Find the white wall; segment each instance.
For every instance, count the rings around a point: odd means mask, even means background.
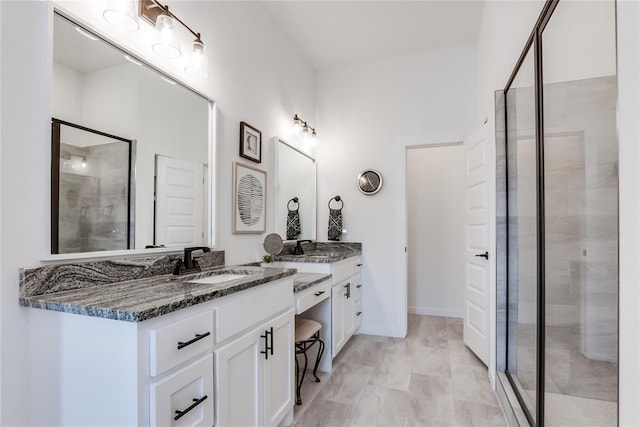
[[[320,140],[317,150],[318,170],[318,240],[326,240],[328,217],[327,201],[338,193],[344,200],[343,219],[349,241],[362,242],[364,267],[363,321],[360,331],[364,333],[403,337],[406,333],[406,310],[407,298],[405,280],[406,269],[405,204],[405,146],[460,141],[471,131],[475,104],[475,54],[473,46],[458,47],[319,72],[317,78],[317,123]],[[364,168],[374,168],[382,173],[384,182],[382,190],[374,196],[364,196],[356,188],[356,177]]]
[[[408,304],[410,313],[463,318],[465,301],[464,268],[465,153],[462,145],[412,149],[407,150],[407,198],[408,220]]]
[[[1,321],[0,325],[2,416],[0,424],[9,426],[56,422],[43,406],[34,411],[30,398],[41,396],[55,396],[56,381],[51,372],[30,365],[28,349],[28,310],[18,306],[18,268],[37,265],[49,249],[49,215],[50,121],[52,4],[47,2],[1,1],[1,7],[2,119],[0,158],[1,234],[0,248],[2,269],[0,279]],[[183,65],[164,63],[149,54],[148,42],[149,30],[131,34],[111,29],[101,18],[100,2],[63,3],[66,10],[95,25],[97,31],[110,35],[118,42],[150,60],[155,65],[180,78],[217,102],[216,216],[217,246],[227,251],[227,262],[234,263],[258,260],[263,253],[262,242],[264,235],[231,235],[231,166],[238,158],[239,121],[244,120],[262,130],[264,144],[272,136],[285,134],[295,111],[311,121],[315,117],[314,72],[275,25],[259,2],[215,2],[181,1],[171,9],[189,25],[201,32],[209,51],[209,79],[205,81],[188,81],[182,71]],[[272,180],[274,172],[269,165],[269,151],[263,149],[263,165]],[[184,36],[183,48],[187,48],[190,36]],[[27,388],[29,379],[39,387]]]
[[[617,5],[618,41],[618,98],[619,108],[618,121],[619,143],[619,224],[620,230],[619,253],[620,266],[619,275],[619,316],[619,426],[640,426],[640,366],[640,314],[638,310],[640,306],[640,262],[640,225],[638,221],[640,214],[640,148],[638,144],[640,137],[640,65],[640,4],[635,1],[619,1]]]

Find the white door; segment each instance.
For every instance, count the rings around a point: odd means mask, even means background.
[[[205,243],[203,225],[204,175],[204,165],[200,163],[166,157],[156,155],[156,176],[155,245],[176,246],[198,245]]]
[[[269,353],[269,358],[265,362],[265,417],[266,425],[276,427],[284,417],[293,407],[294,400],[293,395],[294,390],[293,386],[295,382],[293,369],[294,363],[294,316],[293,311],[289,311],[278,317],[268,324],[273,330],[273,336],[270,337],[273,354]]]
[[[265,355],[261,353],[265,348],[264,328],[260,328],[249,333],[214,352],[215,360],[216,406],[215,410],[216,426],[259,426],[264,424],[264,361]]]
[[[490,317],[489,282],[490,270],[489,263],[493,261],[495,254],[489,253],[489,216],[490,212],[489,205],[490,151],[486,136],[486,127],[482,127],[464,142],[465,153],[466,190],[465,211],[465,300],[463,335],[464,343],[488,366],[490,344],[489,323]]]

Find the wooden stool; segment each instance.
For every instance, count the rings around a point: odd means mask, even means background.
[[[316,376],[318,366],[324,352],[325,345],[320,337],[320,333],[322,326],[319,322],[299,317],[295,318],[295,339],[296,385],[296,404],[301,406],[302,402],[300,395],[301,386],[304,379],[308,363],[308,359],[306,353],[308,349],[312,347],[315,343],[318,343],[318,351],[316,360],[313,371],[316,382],[320,382],[320,379]],[[297,355],[304,355],[304,367],[302,371],[302,375],[299,374],[300,369]]]

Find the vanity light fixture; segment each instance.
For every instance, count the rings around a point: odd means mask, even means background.
[[[81,162],[81,166],[84,170],[87,166],[87,160],[86,156],[83,156]]]
[[[175,58],[181,55],[176,30],[178,22],[196,38],[192,43],[192,48],[191,63],[183,69],[189,75],[202,78],[208,77],[208,64],[206,53],[205,46],[201,39],[201,34],[194,31],[174,14],[170,11],[168,6],[162,4],[156,0],[139,0],[139,10],[140,16],[156,28],[157,34],[157,40],[152,47],[155,53],[165,57]]]
[[[175,28],[175,21],[171,15],[167,5],[164,10],[157,18],[155,24],[156,36],[156,40],[152,46],[153,51],[160,56],[167,58],[176,58],[180,56],[181,52]]]
[[[133,32],[139,30],[139,25],[137,11],[137,4],[136,0],[106,0],[103,14],[103,18],[109,23],[114,26],[129,32]]]
[[[294,114],[293,121],[293,125],[294,133],[299,134],[301,133],[303,137],[303,141],[313,144],[317,143],[317,136],[316,129],[310,126],[307,122],[303,120],[296,114]]]

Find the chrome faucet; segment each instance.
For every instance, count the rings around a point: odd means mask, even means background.
[[[190,247],[184,248],[184,256],[183,260],[179,260],[173,272],[173,274],[177,275],[196,272],[201,271],[201,268],[199,264],[197,259],[202,257],[206,253],[210,252],[210,248],[205,246],[200,246],[198,247]]]

